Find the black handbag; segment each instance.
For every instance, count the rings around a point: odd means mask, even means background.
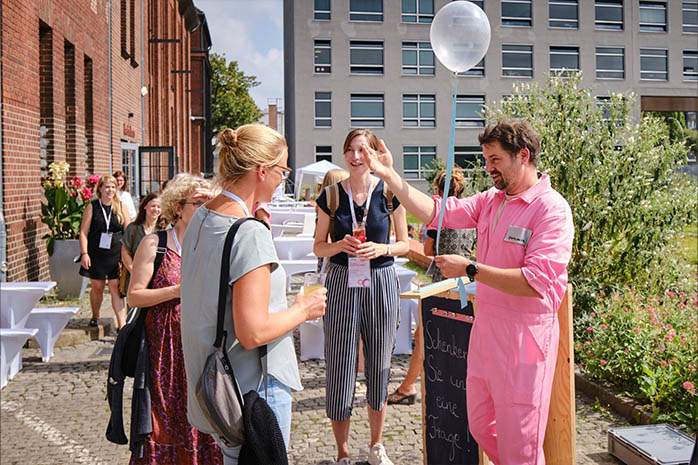
[[[259,447],[266,449],[282,449],[284,460],[286,456],[283,441],[263,441],[260,446],[256,439],[250,444],[251,437],[246,437],[246,425],[263,418],[269,433],[269,438],[282,438],[280,428],[273,412],[264,399],[256,398],[254,402],[254,409],[246,408],[244,400],[251,397],[251,393],[257,394],[253,389],[243,398],[226,350],[227,331],[224,330],[225,308],[229,277],[230,257],[234,236],[241,225],[246,221],[258,221],[268,227],[265,223],[251,217],[238,219],[231,227],[226,236],[222,256],[219,290],[216,337],[213,345],[215,350],[207,359],[196,387],[196,397],[200,407],[218,436],[229,448],[245,444],[246,453],[255,456],[255,450]],[[266,386],[267,374],[266,357],[267,345],[259,347],[264,381]]]

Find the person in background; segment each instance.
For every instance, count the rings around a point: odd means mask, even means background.
[[[248,124],[235,129],[225,129],[217,136],[220,145],[218,184],[224,188],[219,195],[198,210],[190,222],[183,242],[181,291],[182,303],[182,342],[188,387],[188,416],[190,423],[201,431],[213,433],[213,428],[199,406],[196,395],[196,386],[207,358],[212,352],[216,333],[221,260],[230,260],[224,327],[228,334],[226,350],[242,394],[256,389],[274,411],[287,448],[290,443],[292,391],[302,389],[292,335],[293,329],[305,321],[321,317],[325,312],[326,289],[322,288],[308,294],[298,294],[293,305],[288,308],[286,298],[286,274],[280,264],[269,228],[257,221],[247,221],[239,227],[229,257],[222,257],[225,238],[231,226],[239,219],[252,216],[250,212],[256,202],[270,202],[276,188],[290,176],[286,141],[278,132],[261,124]],[[226,465],[237,464],[241,447],[229,447],[217,438]],[[264,380],[259,347],[266,345],[267,376]]]
[[[486,164],[485,171],[492,179],[495,187],[464,199],[447,198],[443,226],[450,228],[478,228],[478,263],[457,254],[435,256],[435,263],[447,278],[466,275],[477,283],[476,296],[478,313],[474,321],[468,349],[467,408],[470,432],[480,447],[494,463],[545,465],[543,446],[548,416],[559,338],[557,312],[566,290],[568,279],[567,268],[571,255],[574,233],[572,213],[566,200],[552,188],[550,176],[537,170],[541,138],[527,121],[503,119],[484,128],[478,137]],[[433,228],[438,226],[442,198],[426,196],[404,181],[394,169],[392,155],[381,141],[380,152],[364,145],[364,162],[390,186],[400,200],[413,215]]]
[[[147,310],[145,321],[145,330],[149,356],[149,375],[153,432],[144,442],[142,459],[132,454],[130,464],[150,464],[155,465],[218,464],[222,463],[222,456],[212,436],[198,431],[187,421],[187,385],[181,341],[180,280],[181,256],[181,241],[192,216],[203,203],[211,198],[210,183],[202,178],[184,172],[174,177],[158,199],[153,192],[150,202],[161,202],[163,215],[166,221],[174,226],[167,230],[167,250],[154,277],[153,272],[159,239],[157,234],[147,235],[136,249],[132,265],[133,272],[128,292],[128,300],[132,306]],[[147,288],[152,277],[152,288]]]
[[[327,314],[324,319],[326,368],[327,372],[326,410],[331,422],[337,446],[337,462],[341,465],[351,464],[348,442],[356,379],[359,341],[363,339],[370,439],[369,465],[393,465],[382,443],[382,434],[386,416],[387,387],[399,315],[399,286],[393,257],[408,253],[406,213],[397,198],[392,198],[392,215],[382,181],[372,176],[369,167],[362,159],[362,147],[369,145],[377,149],[377,138],[369,129],[353,129],[345,138],[343,150],[349,178],[338,184],[339,204],[335,212],[334,231],[330,231],[330,209],[326,192],[322,192],[317,202],[319,209],[313,253],[319,257],[331,257],[325,284],[328,290]],[[396,240],[394,244],[389,243],[391,221],[395,226]],[[357,281],[349,280],[350,273],[357,276]],[[328,242],[329,233],[335,240]]]
[[[271,228],[271,215],[269,207],[267,202],[256,202],[252,210],[252,215],[257,219],[266,223]]]
[[[417,390],[415,384],[421,371],[423,346],[422,331],[421,326],[417,326],[414,335],[415,346],[410,361],[408,371],[402,383],[388,398],[388,403],[410,405],[414,403]],[[467,257],[471,256],[476,234],[476,229],[449,229],[445,228],[441,232],[439,247],[439,254],[455,254]],[[461,198],[465,187],[465,179],[462,169],[454,165],[449,190],[449,197]],[[427,238],[424,245],[424,253],[428,256],[435,256],[436,229],[427,229]],[[442,196],[445,188],[446,170],[441,170],[435,177],[433,182],[435,195]],[[434,267],[432,282],[438,282],[445,279],[439,267]]]
[[[82,276],[90,278],[90,301],[92,316],[88,326],[97,327],[105,287],[108,280],[108,288],[111,295],[111,301],[119,330],[125,324],[126,316],[125,302],[121,296],[118,287],[119,262],[121,257],[121,240],[125,225],[130,224],[130,217],[128,212],[121,203],[117,195],[117,181],[114,177],[107,175],[100,178],[96,188],[97,198],[88,204],[83,214],[79,234],[79,242],[81,255],[80,259],[81,267],[79,272]]]
[[[407,230],[409,239],[414,239],[416,233],[414,225],[410,224],[408,224]]]
[[[144,237],[165,227],[164,222],[160,217],[161,213],[161,203],[158,192],[151,192],[141,199],[137,216],[126,228],[121,239],[122,246],[121,251],[121,261],[131,275],[133,273],[132,266],[133,258],[138,247]]]
[[[129,192],[129,185],[127,177],[123,171],[118,170],[113,173],[113,177],[117,180],[118,186],[118,193],[119,199],[128,211],[131,219],[132,220],[137,216],[137,212],[134,203],[133,199]]]

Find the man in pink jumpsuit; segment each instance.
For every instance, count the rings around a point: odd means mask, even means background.
[[[471,334],[468,358],[467,395],[468,420],[471,434],[492,461],[498,465],[545,465],[543,446],[559,339],[557,312],[565,292],[568,278],[566,268],[570,258],[574,232],[571,210],[563,197],[552,188],[548,176],[537,171],[539,136],[527,122],[501,119],[496,125],[486,127],[479,137],[488,172],[496,187],[465,199],[447,198],[443,227],[452,228],[478,228],[477,264],[464,257],[453,255],[438,256],[434,259],[446,277],[468,276],[477,281],[476,295],[478,311]],[[441,202],[439,197],[430,198],[403,181],[392,167],[392,156],[381,140],[380,153],[364,147],[364,157],[373,171],[385,181],[408,211],[433,228],[437,228]]]

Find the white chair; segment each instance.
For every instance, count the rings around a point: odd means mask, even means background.
[[[24,328],[26,320],[32,309],[46,292],[56,286],[56,282],[51,281],[47,282],[4,282],[0,283],[0,328]]]
[[[312,359],[319,359],[324,360],[324,335],[323,320],[319,318],[319,321],[310,321],[303,322],[300,326],[300,357],[301,361]]]
[[[312,253],[314,240],[312,237],[288,237],[282,236],[274,239],[274,242],[278,257],[282,260],[301,260],[306,258],[306,256]]]
[[[280,260],[280,264],[284,269],[286,273],[286,287],[287,293],[290,289],[290,280],[292,276],[299,273],[314,272],[317,270],[317,258],[313,255],[309,258],[297,260]]]
[[[41,348],[42,354],[42,361],[47,363],[54,354],[54,346],[57,339],[61,332],[65,327],[70,319],[79,309],[79,307],[58,307],[56,308],[34,308],[31,312],[27,320],[27,326],[31,328],[36,328],[38,331],[34,337]]]
[[[21,363],[21,354],[22,348],[28,339],[36,334],[39,330],[35,329],[18,329],[0,328],[0,388],[2,388],[7,384],[8,380],[13,378],[16,372],[13,372],[13,366],[22,365],[16,361],[19,360]]]
[[[315,230],[316,224],[316,214],[306,214],[303,222],[302,231],[298,235],[298,237],[314,237]]]

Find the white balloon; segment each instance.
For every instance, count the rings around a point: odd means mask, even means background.
[[[440,9],[434,18],[430,30],[430,39],[433,50],[441,63],[453,72],[462,72],[468,70],[480,61],[484,56],[489,46],[491,35],[490,25],[487,17],[483,10],[469,1],[460,0],[452,2]]]

